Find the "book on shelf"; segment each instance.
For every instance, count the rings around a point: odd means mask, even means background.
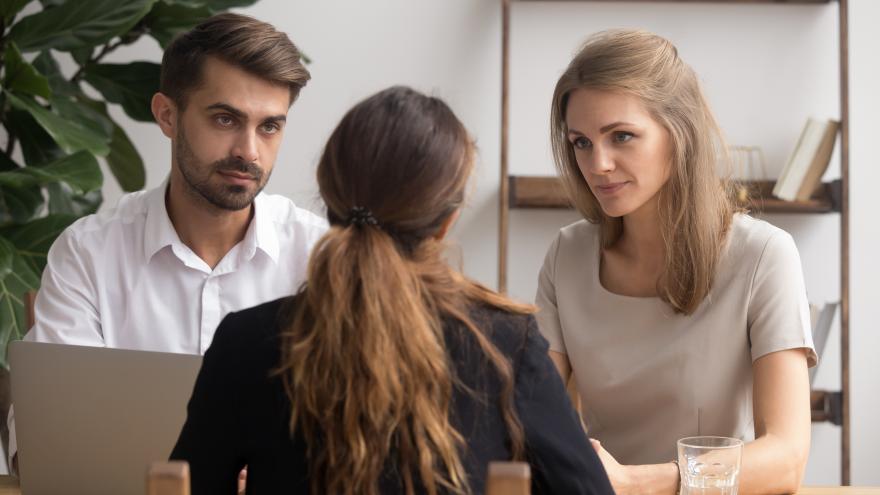
[[[820,363],[822,362],[824,350],[826,346],[836,311],[839,303],[827,303],[821,306],[810,304],[810,310],[812,333],[814,347]],[[809,369],[809,376],[811,381],[814,379],[818,366]]]
[[[839,122],[834,120],[822,120],[809,118],[799,138],[797,143],[773,189],[773,195],[781,199],[789,201],[803,201],[808,200],[819,186],[830,161],[839,128]]]

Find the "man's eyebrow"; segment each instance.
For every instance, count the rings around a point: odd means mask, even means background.
[[[286,122],[287,118],[286,115],[273,115],[275,116],[270,116],[265,118],[262,122],[264,123],[281,122]]]
[[[242,111],[230,105],[223,103],[218,102],[210,105],[205,108],[208,110],[222,110],[232,114],[240,118],[245,117],[247,115]]]

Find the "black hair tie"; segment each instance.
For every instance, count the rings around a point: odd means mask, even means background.
[[[347,220],[347,225],[355,225],[361,227],[368,225],[373,226],[379,226],[379,222],[375,217],[370,210],[364,207],[356,206],[349,211],[349,214]]]

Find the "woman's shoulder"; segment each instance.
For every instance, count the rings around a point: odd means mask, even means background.
[[[786,231],[769,223],[746,214],[736,214],[733,218],[729,233],[728,247],[735,256],[758,260],[767,249],[780,249],[789,244],[793,244],[791,237]]]
[[[558,242],[567,244],[571,243],[575,244],[579,244],[585,241],[591,241],[597,239],[600,233],[600,226],[583,219],[566,226],[560,229],[557,236]]]
[[[473,308],[470,315],[472,321],[492,342],[502,353],[511,357],[519,354],[526,344],[531,333],[537,333],[537,325],[533,314],[516,313],[499,308],[481,304]]]
[[[552,265],[552,272],[560,263],[566,266],[572,262],[581,264],[585,258],[593,255],[598,248],[601,227],[586,220],[580,220],[560,229],[548,249],[545,259],[545,270],[548,264]]]

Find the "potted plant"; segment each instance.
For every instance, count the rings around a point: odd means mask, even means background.
[[[158,88],[160,65],[151,61],[136,61],[123,64],[107,63],[103,60],[110,53],[145,36],[152,37],[164,48],[177,33],[190,29],[206,17],[229,8],[251,5],[257,0],[1,0],[0,5],[0,193],[0,416],[3,444],[7,445],[5,413],[8,407],[7,346],[10,341],[20,339],[26,331],[24,293],[37,290],[49,247],[60,232],[77,218],[95,212],[100,205],[103,175],[98,161],[103,161],[124,192],[143,189],[146,174],[141,157],[122,127],[109,116],[108,104],[118,105],[134,120],[151,122],[150,99]],[[62,71],[57,59],[67,57],[73,70]]]

